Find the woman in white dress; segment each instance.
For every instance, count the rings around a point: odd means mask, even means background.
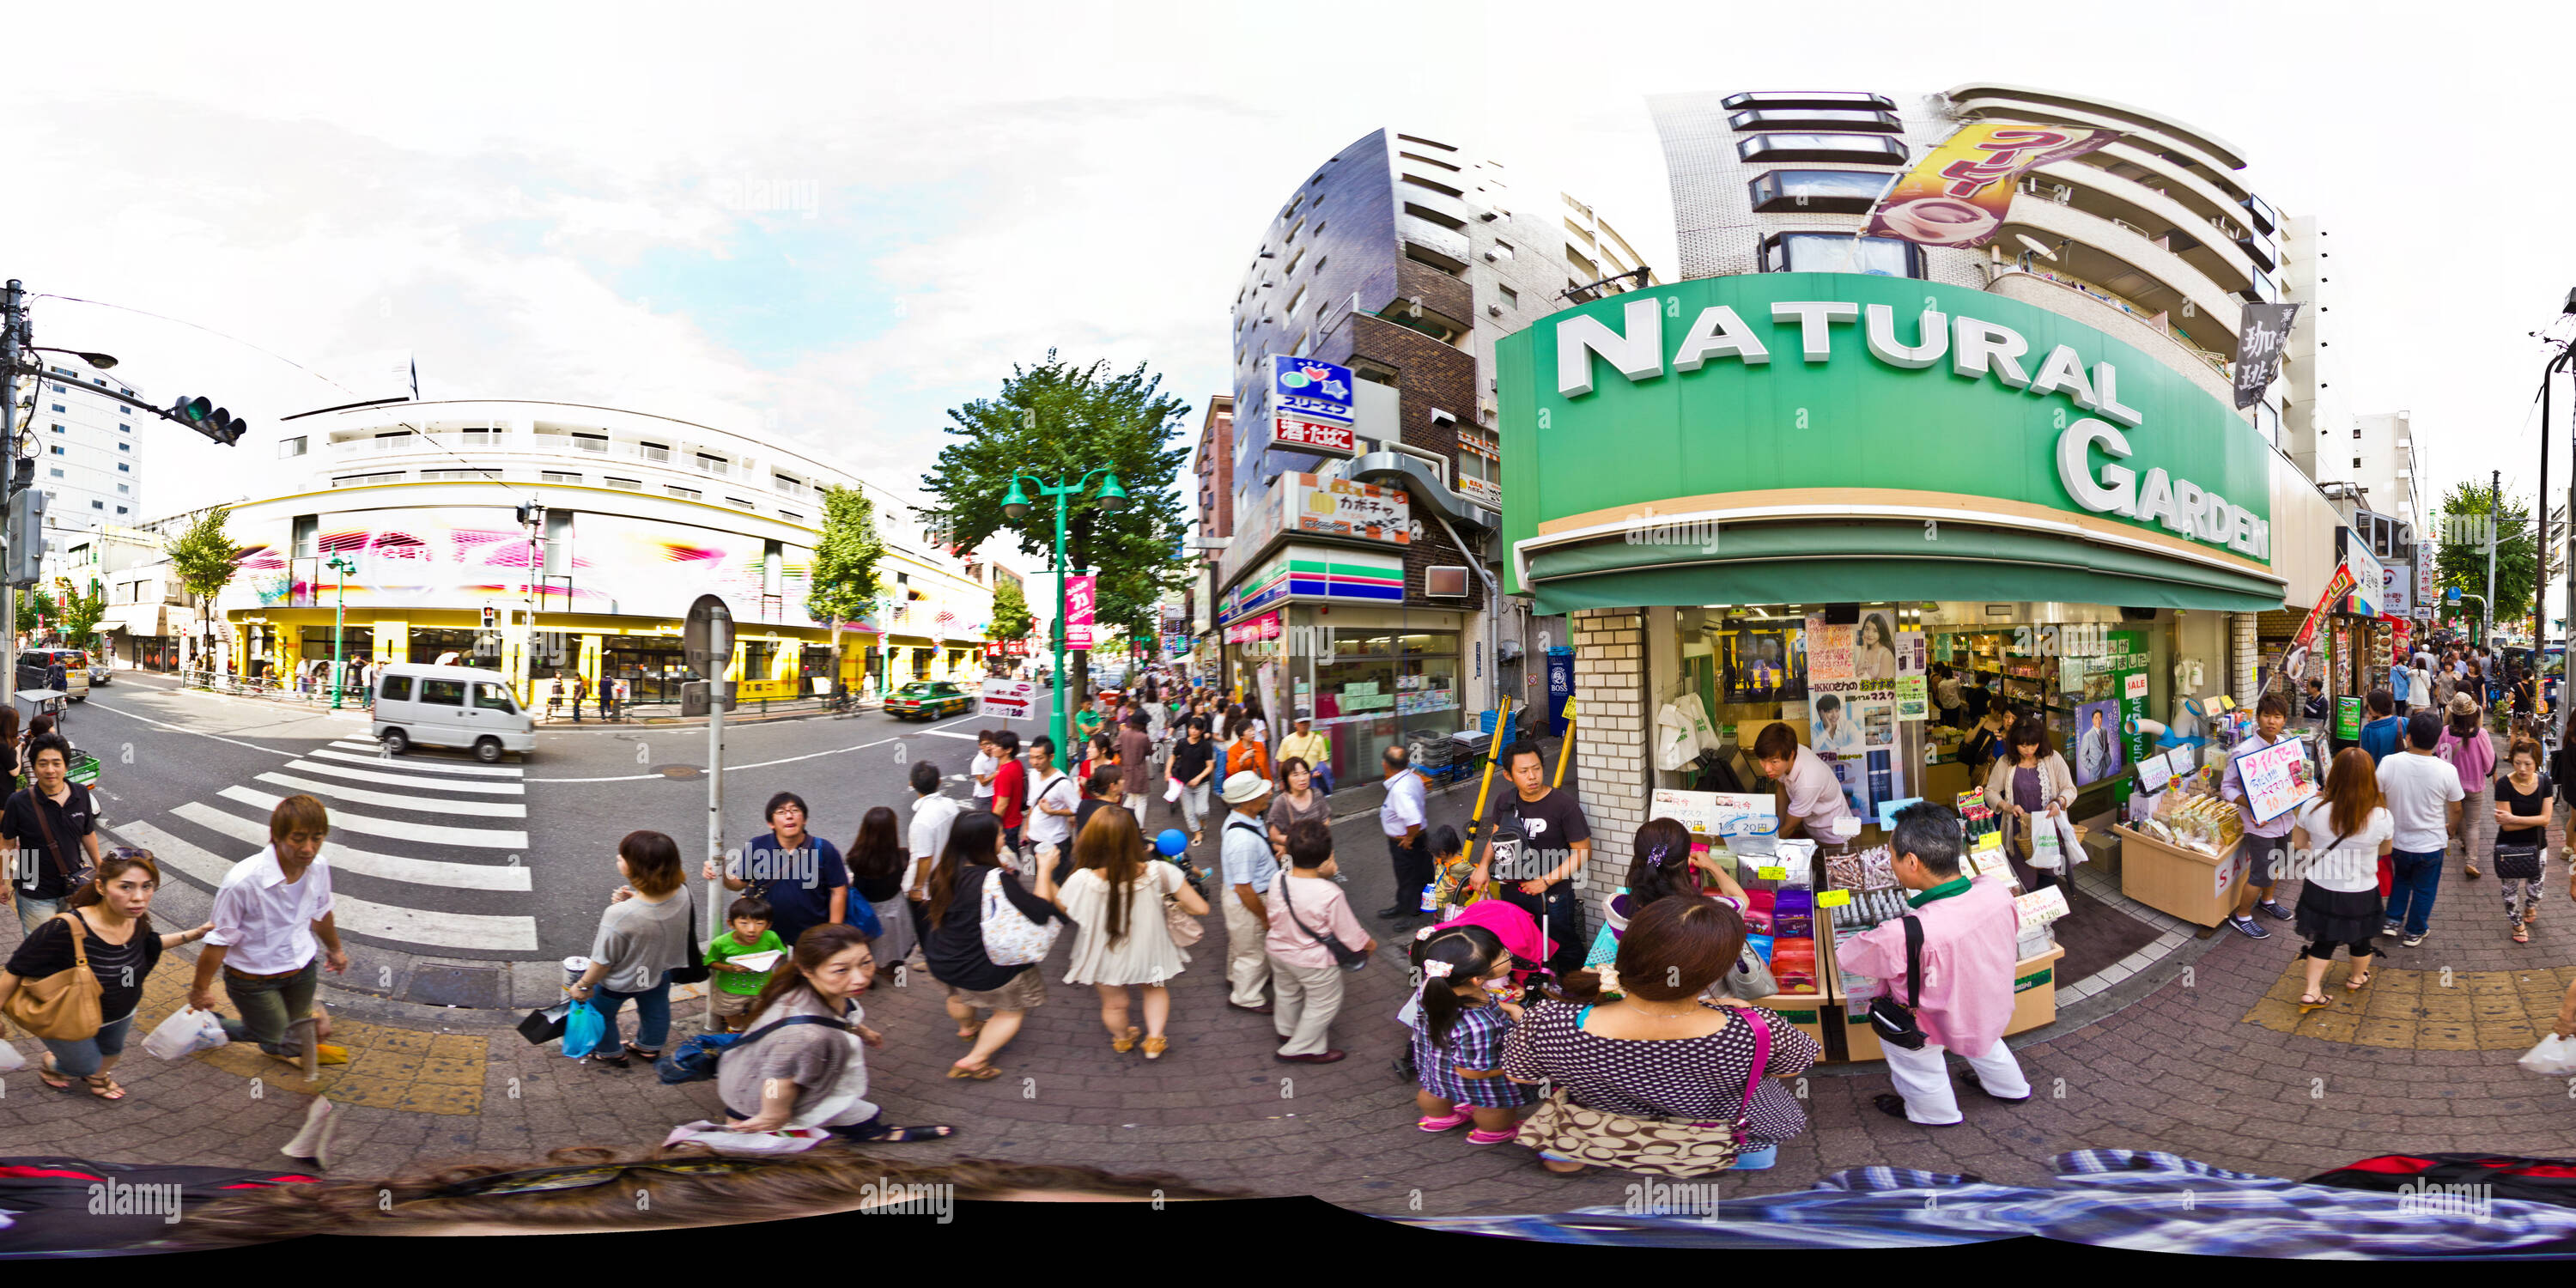
[[[1056,894],[1057,906],[1078,925],[1065,982],[1095,986],[1101,999],[1101,1017],[1117,1053],[1133,1050],[1141,1037],[1147,1059],[1158,1059],[1168,1046],[1165,1031],[1171,1007],[1166,983],[1181,972],[1189,957],[1172,938],[1162,902],[1168,897],[1192,916],[1206,916],[1210,908],[1172,863],[1149,861],[1140,826],[1128,810],[1099,809],[1074,840],[1075,871]],[[1142,1029],[1130,1024],[1130,986],[1142,987],[1145,1025]]]

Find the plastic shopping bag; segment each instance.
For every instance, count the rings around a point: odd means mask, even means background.
[[[180,1060],[200,1051],[213,1049],[227,1044],[228,1037],[215,1013],[185,1006],[157,1025],[142,1045],[146,1052],[165,1061]]]
[[[803,1152],[830,1138],[830,1132],[820,1128],[798,1128],[767,1132],[734,1132],[706,1119],[676,1126],[663,1143],[667,1146],[683,1143],[696,1143],[723,1154],[770,1156]]]
[[[2519,1066],[2526,1071],[2546,1076],[2561,1076],[2576,1075],[2576,1039],[2562,1038],[2553,1033],[2545,1037],[2533,1048],[2518,1060]]]
[[[1183,783],[1176,777],[1167,777],[1167,786],[1164,797],[1165,803],[1178,803],[1183,791]]]
[[[561,1051],[566,1057],[577,1058],[590,1054],[604,1039],[606,1030],[605,1020],[596,1008],[587,1004],[575,1004],[566,1016]]]
[[[26,1059],[5,1040],[0,1040],[0,1073],[16,1072],[26,1067]]]

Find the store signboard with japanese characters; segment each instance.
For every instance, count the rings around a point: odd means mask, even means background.
[[[1414,537],[1408,494],[1404,490],[1309,474],[1288,474],[1281,477],[1288,526],[1299,532],[1376,541],[1399,546],[1409,545]]]

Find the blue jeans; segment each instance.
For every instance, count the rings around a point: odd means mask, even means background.
[[[52,1056],[57,1071],[65,1076],[83,1078],[98,1073],[107,1059],[121,1054],[135,1017],[134,1011],[123,1017],[106,1023],[90,1038],[75,1040],[40,1039]]]
[[[2401,922],[2404,936],[2413,937],[2426,933],[2445,856],[2445,851],[2414,852],[2391,850],[2393,882],[2386,914],[2388,920]]]
[[[620,1054],[617,1023],[618,1011],[631,999],[636,1005],[638,1024],[634,1045],[645,1050],[660,1052],[668,1035],[670,1020],[670,980],[667,970],[660,981],[650,989],[632,993],[622,992],[602,986],[594,986],[592,1004],[604,1021],[604,1038],[596,1053],[604,1056]]]
[[[13,888],[12,895],[23,935],[31,935],[45,922],[63,911],[63,899],[39,899],[28,894],[24,888]]]

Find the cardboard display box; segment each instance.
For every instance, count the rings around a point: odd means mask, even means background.
[[[2007,1036],[2051,1023],[2056,1019],[2055,988],[2055,964],[2063,955],[2062,947],[2053,946],[2045,952],[2016,964],[2015,1006],[2005,1031]],[[1839,1005],[1847,1060],[1854,1062],[1884,1059],[1884,1049],[1868,1021],[1865,1006]]]
[[[2119,868],[2123,895],[2202,927],[2216,927],[2233,913],[2249,867],[2240,848],[2222,859],[2155,839],[2124,824],[2113,827],[2121,848]]]

